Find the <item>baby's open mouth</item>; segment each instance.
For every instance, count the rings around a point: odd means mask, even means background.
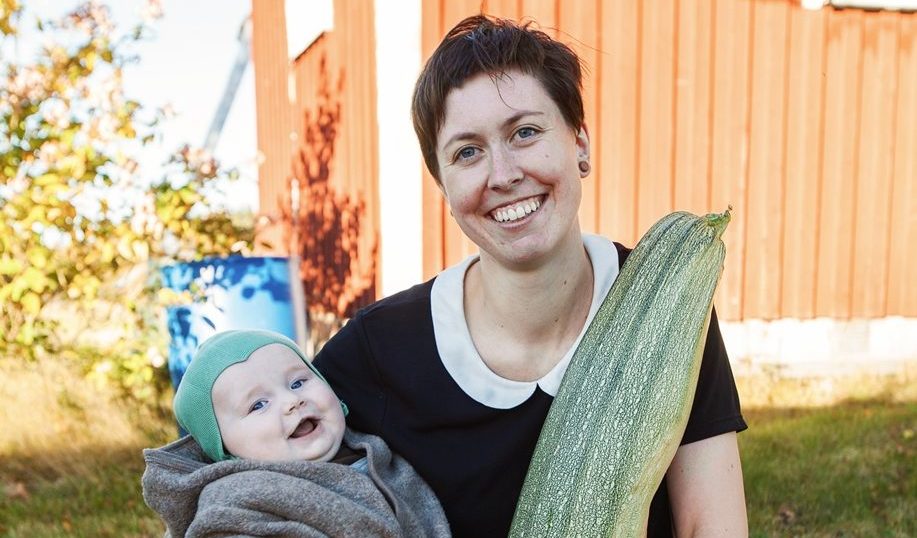
[[[317,419],[307,417],[302,420],[295,429],[290,436],[290,438],[298,438],[306,436],[314,431],[317,426]]]

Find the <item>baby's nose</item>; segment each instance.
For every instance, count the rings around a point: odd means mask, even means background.
[[[305,405],[305,399],[297,395],[293,395],[288,401],[288,413],[296,409]]]

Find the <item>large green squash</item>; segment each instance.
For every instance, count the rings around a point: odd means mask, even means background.
[[[524,484],[510,533],[511,537],[567,537],[641,536],[645,531],[650,502],[674,456],[687,422],[694,396],[714,292],[722,271],[725,251],[721,236],[730,218],[729,212],[701,217],[682,212],[670,214],[654,225],[634,248],[576,350],[544,424]]]

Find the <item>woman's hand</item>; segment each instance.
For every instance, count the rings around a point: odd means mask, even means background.
[[[666,475],[676,535],[680,537],[742,537],[748,535],[748,528],[742,472],[736,433],[731,432],[679,447]]]

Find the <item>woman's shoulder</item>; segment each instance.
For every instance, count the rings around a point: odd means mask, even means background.
[[[414,316],[425,312],[429,313],[430,296],[435,278],[434,278],[383,298],[359,310],[353,318],[363,323],[370,320],[374,321],[391,317]]]

